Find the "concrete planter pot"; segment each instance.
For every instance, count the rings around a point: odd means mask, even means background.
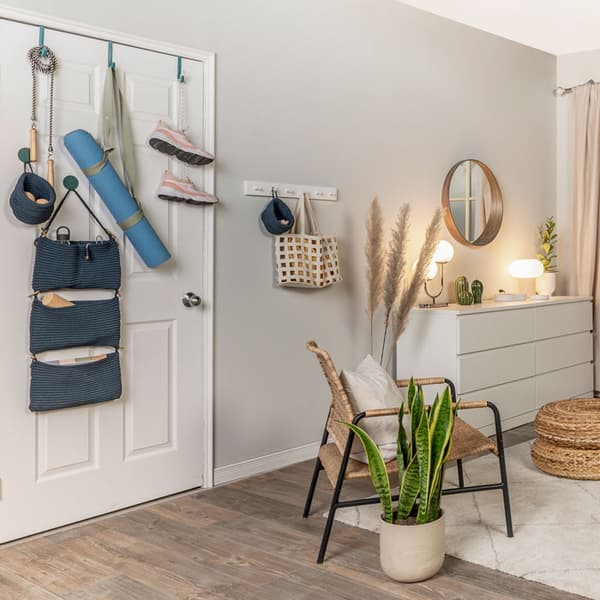
[[[554,292],[556,288],[556,273],[549,272],[545,272],[536,279],[536,292],[539,294],[551,296]]]
[[[406,583],[426,580],[436,574],[443,564],[445,553],[445,517],[442,511],[440,518],[433,522],[417,525],[391,524],[381,519],[380,536],[380,561],[382,569],[387,576],[397,581]]]

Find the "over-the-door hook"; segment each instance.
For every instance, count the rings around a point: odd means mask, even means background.
[[[41,52],[41,56],[45,58],[46,56],[47,58],[47,49],[45,46],[45,27],[39,27],[39,43],[38,45],[42,48]]]
[[[112,41],[108,41],[108,59],[107,61],[108,67],[114,70],[116,66],[115,62],[113,60],[113,43]]]
[[[182,71],[182,58],[179,56],[177,56],[177,81],[181,83],[184,83],[185,79],[184,75]]]

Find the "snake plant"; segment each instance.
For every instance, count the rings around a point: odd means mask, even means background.
[[[425,407],[423,388],[411,379],[407,392],[408,418],[410,422],[410,434],[404,429],[405,406],[404,401],[400,408],[398,423],[397,456],[399,483],[398,502],[395,510],[393,505],[391,484],[386,466],[378,447],[369,435],[359,426],[349,423],[345,423],[359,438],[366,452],[372,483],[380,498],[384,520],[390,523],[406,522],[409,517],[414,517],[417,524],[424,524],[438,519],[440,515],[440,503],[445,464],[450,454],[455,413],[449,388],[447,386],[441,395],[436,395],[434,403],[429,407]]]

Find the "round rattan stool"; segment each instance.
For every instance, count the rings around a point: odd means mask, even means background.
[[[541,470],[553,475],[573,479],[600,480],[600,399],[582,399],[562,400],[550,403],[542,407],[535,418],[535,430],[538,436],[532,447],[531,454],[534,464]]]

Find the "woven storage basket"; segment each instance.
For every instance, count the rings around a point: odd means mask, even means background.
[[[290,232],[275,237],[275,248],[278,284],[282,286],[316,288],[328,286],[341,280],[340,268],[338,258],[338,246],[336,236],[319,234],[313,215],[309,197],[305,194],[298,202],[294,226]]]
[[[600,400],[590,399],[574,399],[554,402],[546,405],[540,409],[535,420],[535,429],[538,436],[532,447],[531,455],[534,463],[539,469],[554,475],[574,479],[600,479]]]

